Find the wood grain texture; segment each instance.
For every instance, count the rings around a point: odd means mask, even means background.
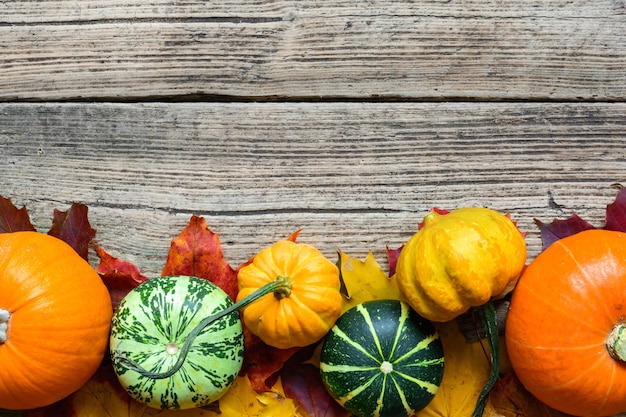
[[[626,104],[456,103],[324,103],[30,104],[0,104],[0,194],[12,198],[16,205],[26,205],[40,231],[49,227],[53,208],[67,209],[72,201],[87,203],[99,243],[115,255],[133,261],[148,274],[157,275],[164,264],[170,240],[180,232],[193,213],[205,217],[212,230],[220,234],[228,261],[237,266],[265,246],[303,227],[300,240],[317,246],[333,260],[337,249],[363,259],[370,249],[385,268],[385,247],[397,248],[406,241],[431,207],[452,208],[473,205],[509,212],[528,235],[529,254],[532,259],[541,248],[534,217],[544,221],[567,217],[574,211],[598,226],[603,225],[605,205],[613,201],[616,191],[609,186],[615,182],[626,182]]]
[[[495,1],[483,0],[361,1],[331,0],[322,2],[284,1],[153,1],[88,0],[82,1],[16,1],[0,3],[0,100],[144,99],[154,97],[222,96],[264,99],[279,98],[404,98],[428,100],[451,98],[490,100],[584,100],[621,101],[626,97],[626,3],[622,0],[601,0]]]

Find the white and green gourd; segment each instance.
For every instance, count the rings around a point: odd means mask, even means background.
[[[357,417],[391,417],[410,416],[427,406],[435,396],[443,378],[444,360],[442,343],[432,323],[420,316],[405,303],[397,300],[376,300],[362,303],[345,312],[337,321],[327,336],[322,346],[320,368],[323,382],[330,395],[340,404]]]
[[[187,276],[165,276],[150,279],[130,291],[121,302],[113,317],[110,341],[110,349],[113,366],[120,382],[132,398],[157,409],[186,409],[206,406],[223,396],[233,383],[242,366],[244,353],[243,331],[238,309],[286,285],[279,280],[269,283],[247,298],[235,304],[225,292],[208,280]]]

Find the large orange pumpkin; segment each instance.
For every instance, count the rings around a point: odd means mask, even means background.
[[[513,369],[527,390],[549,406],[566,413],[586,417],[611,415],[626,410],[626,333],[625,329],[626,309],[626,233],[602,230],[588,230],[557,241],[536,257],[528,266],[514,289],[506,323],[506,346]]]
[[[64,242],[54,237],[35,232],[0,233],[0,408],[11,409],[26,409],[45,406],[62,399],[78,389],[95,373],[105,354],[112,312],[111,300],[107,289],[94,269]]]
[[[244,299],[268,283],[278,280],[285,283],[280,289],[263,297],[243,308],[243,320],[250,331],[269,345],[283,349],[311,344],[319,340],[328,333],[341,313],[342,301],[338,268],[317,249],[310,245],[284,240],[276,243],[260,251],[254,258],[253,262],[241,268],[238,274],[239,291],[237,301]]]

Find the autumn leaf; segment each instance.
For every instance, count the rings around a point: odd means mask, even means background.
[[[76,392],[69,397],[66,401],[75,416],[96,417],[115,416],[128,417],[143,416],[147,406],[132,399],[117,382],[115,375],[110,366],[99,370],[97,374],[93,377]]]
[[[20,231],[36,231],[30,220],[26,207],[24,206],[20,209],[13,205],[11,200],[0,195],[0,233],[6,233]]]
[[[256,398],[258,394],[252,387],[249,380],[246,376],[238,376],[233,385],[220,400],[220,415],[223,417],[233,417],[256,416],[262,410],[263,406]]]
[[[133,287],[135,287],[139,284],[149,279],[141,273],[138,267],[131,263],[112,256],[96,243],[92,243],[100,260],[100,262],[97,268],[97,272],[104,276],[120,276],[127,277],[133,281]]]
[[[162,276],[173,275],[188,275],[206,279],[212,282],[222,289],[234,300],[238,291],[236,271],[225,261],[219,237],[208,228],[205,219],[194,215],[188,224],[178,237],[172,240],[166,264],[162,272]]]
[[[342,281],[346,292],[342,309],[343,312],[356,305],[365,301],[380,299],[394,299],[401,300],[402,296],[398,287],[395,276],[389,278],[381,268],[371,251],[364,261],[351,257],[340,250],[338,264]]]
[[[388,277],[392,278],[396,272],[396,268],[397,262],[401,252],[404,247],[404,244],[398,248],[394,249],[390,249],[387,245],[386,249],[386,253],[388,261],[388,270],[389,268]]]
[[[498,417],[571,417],[572,416],[553,409],[548,406],[537,399],[525,389],[521,383],[513,373],[509,373],[503,377],[490,393],[490,401]]]
[[[293,417],[297,416],[296,410],[292,400],[287,399],[282,391],[282,387],[278,381],[273,390],[259,394],[253,389],[249,379],[245,376],[238,376],[233,385],[219,401],[220,417]]]
[[[305,417],[347,417],[352,415],[337,403],[330,395],[324,386],[321,377],[319,367],[309,363],[289,363],[282,369],[280,374],[286,396],[296,401],[301,414]]]
[[[239,375],[247,375],[252,386],[255,391],[260,392],[268,391],[275,381],[275,378],[285,363],[289,359],[302,348],[298,347],[287,349],[280,349],[270,346],[265,343],[258,337],[250,332],[248,328],[244,326],[244,350],[245,352],[243,365]]]
[[[614,187],[618,188],[619,191],[615,199],[611,204],[607,205],[606,212],[605,224],[604,228],[608,230],[626,232],[626,191],[622,185],[614,184]]]
[[[168,417],[216,417],[220,415],[207,409],[198,408],[186,410],[161,410],[152,408],[131,398],[119,383],[111,366],[102,366],[93,377],[76,392],[64,399],[50,406],[37,409],[24,411],[23,417],[147,417],[151,416]]]
[[[279,378],[274,386],[273,386],[271,391],[261,393],[257,396],[257,400],[265,406],[257,416],[262,417],[304,417],[297,411],[297,407],[293,399],[287,398],[284,391],[281,379]]]
[[[555,219],[549,223],[545,223],[537,219],[533,219],[540,230],[542,242],[542,250],[544,250],[557,240],[590,229],[596,229],[593,225],[581,218],[576,213],[572,213],[567,219]],[[620,190],[619,191],[614,201],[606,206],[605,223],[602,229],[617,231],[626,232],[626,189],[618,184],[613,185]]]
[[[416,414],[417,417],[467,417],[472,415],[480,394],[489,377],[491,367],[488,346],[478,343],[468,343],[461,332],[456,321],[435,324],[443,345],[445,361],[443,379],[440,388],[431,403],[424,409]],[[488,417],[493,411],[492,405],[488,402],[483,417]]]
[[[120,302],[131,290],[147,280],[148,278],[141,274],[138,268],[133,264],[110,255],[101,247],[95,243],[92,243],[100,260],[97,270],[106,287],[107,287],[111,296],[113,308],[117,308]]]
[[[544,250],[553,243],[558,240],[563,238],[585,230],[594,229],[595,227],[581,218],[574,212],[568,219],[564,220],[555,219],[551,223],[547,224],[543,223],[537,219],[534,220],[536,225],[539,227],[542,240],[542,249]]]
[[[73,203],[68,211],[54,210],[52,226],[48,234],[59,238],[69,244],[83,259],[88,260],[88,255],[89,245],[97,231],[91,227],[88,220],[88,208],[85,204]]]
[[[97,231],[91,227],[88,218],[88,208],[85,204],[73,203],[68,211],[63,211],[54,208],[52,226],[48,234],[64,241],[70,245],[83,259],[88,260],[89,245]],[[30,220],[27,210],[24,206],[20,209],[14,206],[10,199],[0,196],[0,233],[23,231],[36,231]]]

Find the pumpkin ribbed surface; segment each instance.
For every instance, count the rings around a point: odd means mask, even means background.
[[[626,410],[626,362],[612,357],[607,349],[607,337],[615,325],[623,323],[626,313],[626,234],[603,230],[589,230],[556,241],[536,257],[525,270],[514,290],[506,322],[506,347],[513,369],[527,390],[551,407],[572,415],[591,417],[611,415]]]
[[[418,315],[405,303],[395,300],[377,300],[362,303],[345,312],[338,320],[326,338],[322,347],[320,368],[323,382],[332,397],[348,410],[359,417],[385,416],[390,417],[409,416],[426,406],[435,395],[443,377],[444,358],[442,345],[438,335],[431,323]]]
[[[290,289],[266,295],[242,310],[243,319],[248,329],[267,344],[282,349],[306,346],[318,341],[328,332],[340,315],[342,306],[341,286],[338,267],[329,260],[318,250],[310,245],[283,240],[263,249],[256,255],[251,263],[241,268],[238,273],[239,292],[236,301],[244,299],[266,284],[279,278],[285,280]]]
[[[208,325],[194,340],[183,365],[178,371],[168,378],[153,379],[129,369],[119,362],[121,357],[129,358],[150,372],[165,372],[174,365],[189,334],[204,318],[225,309],[233,303],[226,293],[209,281],[199,278],[184,276],[169,276],[150,279],[134,289],[122,300],[113,318],[111,334],[111,352],[115,370],[121,383],[132,397],[155,408],[166,409],[183,409],[205,406],[221,397],[233,383],[243,363],[243,335],[239,313],[235,311]]]
[[[0,233],[0,319],[5,325],[3,333],[7,340],[0,341],[0,408],[13,409],[23,409],[45,406],[62,399],[77,390],[96,372],[106,352],[112,309],[109,293],[96,271],[66,243],[54,237],[35,232]]]

